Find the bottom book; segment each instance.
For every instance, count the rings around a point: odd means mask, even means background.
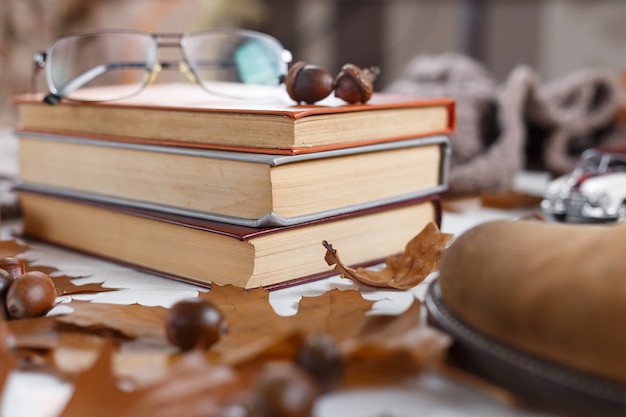
[[[203,285],[214,283],[221,285],[229,284],[246,288],[265,287],[271,289],[334,274],[324,259],[325,251],[322,242],[327,239],[339,253],[344,263],[353,266],[365,266],[383,262],[387,257],[403,251],[406,244],[429,222],[440,224],[441,211],[438,194],[332,217],[293,226],[254,228],[203,220],[110,204],[97,203],[86,200],[17,189],[23,212],[23,236],[44,241],[164,276]]]

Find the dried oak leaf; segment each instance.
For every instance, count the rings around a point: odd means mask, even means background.
[[[208,364],[200,351],[194,351],[184,355],[170,370],[166,376],[150,385],[141,388],[126,390],[120,388],[120,382],[112,373],[113,346],[107,343],[93,366],[78,375],[75,381],[75,390],[60,417],[108,417],[112,416],[123,417],[149,416],[154,417],[205,417],[218,416],[231,397],[247,387],[242,383],[232,369],[228,367]]]
[[[269,302],[269,292],[261,288],[247,290],[230,285],[219,286],[214,284],[209,292],[200,293],[199,296],[213,303],[223,314],[229,329],[212,348],[210,354],[215,357],[211,359],[226,363],[238,362],[236,358],[254,356],[255,352],[261,351],[276,340],[281,338],[290,330],[284,318],[276,314]]]
[[[55,275],[56,273],[61,272],[56,268],[51,266],[41,265],[33,265],[34,260],[25,260],[24,262],[26,271],[39,271],[51,276],[55,284],[58,295],[65,295],[88,294],[112,291],[119,291],[115,288],[103,288],[103,282],[91,283],[79,285],[74,282],[74,280],[87,277],[85,276],[81,276]]]
[[[18,361],[12,350],[14,343],[14,337],[9,329],[7,323],[4,319],[0,318],[0,392],[4,392],[4,388],[8,375],[16,368]]]
[[[78,285],[73,281],[76,279],[85,277],[72,277],[66,275],[56,276],[52,277],[56,287],[58,295],[65,295],[88,294],[115,291],[119,290],[115,288],[107,288],[103,287],[104,282],[89,283],[80,285]]]
[[[12,239],[10,240],[0,240],[0,258],[9,257],[15,257],[15,256],[25,252],[28,250],[28,246],[24,243],[17,240]]]
[[[30,260],[24,260],[25,270],[28,271],[39,271],[44,273],[48,275],[51,275],[60,271],[56,268],[51,266],[39,265],[33,265],[34,261]]]
[[[73,332],[64,331],[59,334],[57,346],[49,352],[48,358],[53,366],[55,371],[65,377],[74,375],[90,367],[94,363],[107,340],[100,336],[87,333]]]
[[[269,291],[262,289],[245,290],[228,285],[224,286],[213,285],[209,292],[200,294],[200,296],[214,303],[223,313],[230,329],[211,350],[212,354],[218,355],[221,362],[233,364],[250,359],[277,343],[277,341],[290,338],[294,335],[321,332],[329,333],[338,340],[349,337],[359,325],[361,321],[366,320],[365,313],[370,310],[373,301],[365,300],[358,291],[351,290],[343,291],[334,289],[316,297],[303,297],[300,301],[297,314],[293,316],[279,316],[269,303]],[[293,348],[285,356],[291,355]]]
[[[429,222],[422,231],[407,243],[403,254],[390,257],[386,260],[386,264],[383,270],[372,270],[364,268],[350,268],[342,263],[336,250],[327,241],[323,243],[327,250],[325,259],[329,266],[335,265],[334,269],[343,277],[374,287],[400,289],[409,289],[419,284],[431,273],[437,270],[440,257],[454,235],[440,232],[436,224]]]
[[[15,339],[16,349],[22,349],[47,350],[55,348],[58,344],[59,337],[60,333],[56,327],[56,320],[52,317],[35,317],[16,320],[11,320],[6,322],[10,332],[14,335]]]
[[[231,330],[211,349],[220,352],[220,363],[232,365],[240,372],[253,372],[258,370],[264,362],[272,360],[293,360],[308,333],[328,333],[338,344],[346,363],[346,372],[342,386],[354,386],[395,384],[415,375],[425,368],[437,368],[444,358],[450,343],[449,337],[424,324],[420,314],[420,303],[416,300],[404,313],[389,315],[367,315],[374,301],[365,300],[359,291],[333,289],[319,296],[301,298],[296,315],[284,317],[276,315],[268,301],[268,292],[262,289],[244,290],[230,286],[213,286],[211,291],[202,295],[223,309]]]
[[[167,309],[159,306],[153,307],[138,304],[124,305],[101,303],[95,303],[84,301],[75,300],[65,305],[73,308],[73,312],[69,314],[54,316],[58,322],[73,326],[90,331],[112,331],[117,332],[123,336],[131,339],[142,338],[148,338],[165,339],[165,330],[164,325]]]
[[[359,291],[332,289],[319,296],[305,296],[300,300],[297,315],[287,317],[293,327],[307,334],[314,333],[327,333],[337,341],[341,341],[353,337],[356,333],[370,318],[366,313],[371,310],[374,301],[364,299]]]
[[[360,292],[355,290],[331,290],[319,296],[304,297],[300,300],[297,313],[292,316],[279,316],[269,303],[269,292],[263,289],[246,290],[232,286],[214,285],[210,292],[199,295],[214,303],[223,313],[229,326],[229,331],[208,351],[204,353],[205,359],[216,366],[233,366],[239,378],[256,374],[264,363],[275,360],[293,361],[306,335],[313,333],[327,333],[341,345],[348,364],[348,381],[365,380],[380,384],[400,381],[409,374],[415,375],[435,355],[432,351],[444,348],[428,339],[419,322],[418,306],[414,306],[401,315],[373,316],[367,314],[374,302],[363,298]],[[133,341],[122,340],[121,349],[115,356],[115,375],[124,377],[142,389],[170,374],[172,361],[184,356],[166,344],[163,332],[166,309],[136,305],[113,305],[74,301],[68,305],[74,307],[74,313],[55,318],[70,330],[82,329],[106,334],[107,330],[117,332]],[[71,339],[66,343],[59,343],[59,351],[52,355],[59,361],[77,362],[58,364],[59,370],[71,373],[83,370],[97,354],[98,344],[89,339],[86,346],[80,339]],[[369,371],[376,371],[364,379],[362,375]],[[77,361],[72,360],[72,351],[77,352]]]
[[[381,385],[395,383],[415,375],[425,368],[438,368],[443,363],[449,347],[452,341],[449,336],[424,324],[421,318],[421,303],[415,299],[413,303],[404,313],[397,315],[373,315],[363,322],[355,335],[349,339],[343,341],[340,345],[346,364],[346,371],[343,382],[344,386]]]

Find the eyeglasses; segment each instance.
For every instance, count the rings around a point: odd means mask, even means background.
[[[291,53],[283,48],[280,42],[269,35],[253,31],[236,29],[217,30],[176,34],[155,34],[138,31],[115,30],[66,35],[54,40],[45,51],[36,53],[33,59],[33,85],[40,70],[44,70],[49,93],[43,98],[46,103],[57,104],[62,98],[77,101],[106,101],[127,98],[138,94],[153,81],[161,70],[177,70],[186,75],[189,80],[199,85],[206,91],[216,95],[235,98],[268,98],[280,90],[291,58]],[[160,53],[163,48],[179,48],[181,59],[174,61],[160,61]]]

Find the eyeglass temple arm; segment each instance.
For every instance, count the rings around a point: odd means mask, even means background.
[[[57,88],[56,93],[50,93],[44,97],[44,102],[51,104],[57,104],[60,100],[60,99],[73,91],[75,91],[106,72],[113,70],[127,68],[140,68],[151,72],[151,68],[144,63],[138,62],[125,62],[121,63],[109,63],[95,66],[83,72],[63,85]]]
[[[45,67],[45,63],[47,58],[47,53],[39,51],[41,52],[37,52],[33,55],[31,75],[31,92],[36,94],[37,90],[37,79],[41,70]]]

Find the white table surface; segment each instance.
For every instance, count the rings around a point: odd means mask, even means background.
[[[530,416],[548,415],[516,409],[474,388],[432,373],[423,373],[411,383],[400,388],[357,390],[333,394],[322,398],[316,405],[315,416],[320,417],[445,416],[483,417]],[[69,275],[90,275],[78,282],[104,282],[104,287],[124,287],[124,290],[74,297],[99,302],[124,304],[137,303],[152,306],[168,307],[180,299],[197,295],[198,287],[162,278],[48,245],[29,242],[31,248],[26,255],[30,259],[36,259],[38,264],[52,266]],[[72,392],[72,386],[53,377],[30,372],[16,371],[9,377],[2,400],[0,415],[4,417],[52,417],[59,414]],[[275,291],[270,294],[270,302],[278,314],[285,315],[295,314],[297,303],[302,295],[316,295],[338,286],[349,289],[352,282],[338,277],[332,277],[327,279],[290,288]],[[443,212],[442,231],[459,235],[476,224],[493,219],[508,219],[517,217],[524,212],[489,209],[477,207],[462,213]],[[372,290],[362,293],[365,298],[378,301],[373,306],[374,310],[383,313],[400,312],[407,308],[414,298],[422,299],[431,278],[407,292]],[[545,177],[522,176],[518,185],[525,189],[541,187]],[[3,239],[9,238],[12,231],[20,227],[18,222],[5,222],[2,229]],[[63,304],[53,309],[51,315],[63,309]]]

